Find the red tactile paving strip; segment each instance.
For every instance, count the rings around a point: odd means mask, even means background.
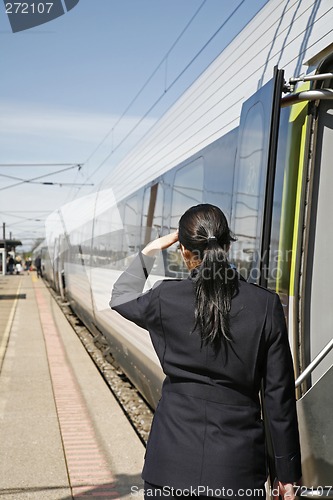
[[[69,480],[73,499],[89,499],[108,498],[113,500],[119,498],[119,494],[115,489],[114,480],[103,452],[99,447],[94,428],[75,378],[65,353],[63,344],[56,327],[49,302],[45,298],[41,289],[34,283],[36,297],[45,341],[59,424],[67,466]]]

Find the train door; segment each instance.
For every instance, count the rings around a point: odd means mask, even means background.
[[[67,254],[68,249],[68,245],[66,237],[64,235],[60,235],[59,240],[59,250],[58,254],[59,256],[57,262],[56,272],[57,274],[58,290],[63,300],[65,300],[66,296],[66,287],[65,264],[65,258]]]
[[[306,159],[300,188],[298,218],[294,239],[294,246],[298,257],[295,261],[293,292],[295,299],[294,310],[295,336],[298,347],[298,366],[299,372],[296,384],[299,398],[297,403],[302,447],[304,495],[329,498],[333,498],[333,446],[332,413],[333,359],[333,326],[332,291],[333,269],[331,261],[333,240],[332,211],[332,198],[333,176],[332,164],[333,150],[333,103],[332,99],[333,77],[333,55],[328,61],[321,64],[313,78],[310,91],[303,98],[316,99],[308,105],[308,113],[311,118],[308,125],[308,139],[305,148]]]
[[[283,71],[275,69],[275,77],[264,86],[243,104],[240,121],[233,192],[231,226],[237,237],[237,241],[231,246],[230,258],[244,277],[251,282],[264,284],[260,275],[264,268],[270,232],[270,223],[272,208],[272,199],[267,194],[274,182],[277,135],[280,112],[280,103],[283,81]]]

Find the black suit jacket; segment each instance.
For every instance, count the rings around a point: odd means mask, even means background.
[[[258,395],[263,380],[265,401],[273,443],[278,478],[284,482],[297,481],[301,475],[300,450],[295,400],[293,367],[283,311],[278,294],[240,280],[238,294],[233,298],[230,319],[232,341],[223,343],[218,353],[209,345],[203,345],[198,331],[193,331],[195,301],[194,284],[191,278],[180,280],[164,280],[145,293],[141,292],[155,259],[139,254],[115,283],[110,305],[124,317],[148,331],[166,377],[163,385],[162,396],[156,411],[147,447],[143,478],[150,483],[181,488],[204,486],[212,488],[255,488],[262,487],[267,477],[263,426]]]

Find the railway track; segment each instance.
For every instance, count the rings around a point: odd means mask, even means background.
[[[97,367],[106,383],[121,407],[126,416],[144,445],[146,445],[154,412],[129,380],[124,372],[116,364],[109,351],[109,347],[105,338],[101,335],[94,336],[86,327],[73,311],[68,302],[64,302],[60,296],[45,282],[50,292],[57,302],[69,322]]]

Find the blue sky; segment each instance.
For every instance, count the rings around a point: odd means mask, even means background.
[[[0,119],[0,164],[27,163],[85,163],[80,171],[76,168],[39,180],[66,183],[94,182],[94,186],[50,186],[28,183],[8,188],[17,181],[2,176],[6,175],[26,179],[52,173],[66,167],[0,167],[0,222],[6,222],[7,234],[22,240],[26,250],[35,238],[43,235],[44,227],[43,220],[49,212],[78,196],[87,194],[93,190],[140,138],[190,85],[268,0],[245,0],[236,13],[170,90],[164,92],[224,22],[241,1],[216,0],[80,0],[79,4],[64,16],[37,28],[13,34],[2,3],[0,5],[1,76]],[[100,164],[146,113],[155,101],[164,94],[163,98],[132,134],[98,171],[93,178],[88,178]],[[198,10],[197,15],[144,90],[122,119],[118,121],[130,103],[162,60],[186,26]],[[108,137],[98,150],[92,154],[108,132]]]

